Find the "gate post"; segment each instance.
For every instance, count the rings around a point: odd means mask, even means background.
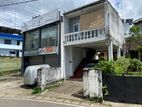
[[[42,92],[45,88],[46,84],[46,70],[43,68],[39,68],[37,71],[37,78],[38,86],[41,88]]]
[[[100,99],[102,100],[103,99],[102,86],[102,72],[97,70],[86,70],[85,72],[84,70],[83,77],[83,88],[84,96],[89,98],[90,99],[97,99],[95,98]]]

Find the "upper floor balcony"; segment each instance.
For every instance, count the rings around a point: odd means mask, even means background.
[[[105,18],[105,7],[104,2],[100,1],[98,2],[96,2],[90,5],[87,5],[68,12],[64,14],[64,29],[65,33],[63,39],[64,37],[64,46],[80,44],[89,43],[102,40],[104,40],[108,37],[105,35],[106,30],[105,25],[106,27]]]
[[[64,37],[64,46],[73,45],[81,44],[94,42],[97,41],[105,40],[107,37],[105,34],[105,28],[103,28],[105,27],[101,28],[86,30],[81,31],[65,34]]]
[[[97,42],[108,39],[108,31],[111,39],[115,45],[119,45],[121,46],[123,45],[125,41],[124,36],[124,26],[122,22],[121,18],[117,12],[111,5],[108,1],[104,0],[100,0],[95,2],[81,7],[68,12],[64,13],[64,37],[63,35],[64,42],[64,46],[80,44],[84,44],[88,43]]]

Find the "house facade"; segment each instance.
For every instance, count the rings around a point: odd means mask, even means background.
[[[24,36],[20,35],[20,30],[16,29],[15,29],[4,27],[1,26],[0,29],[0,56],[4,56],[17,57],[22,57],[22,47],[23,37]]]
[[[32,65],[49,64],[53,68],[59,68],[59,72],[63,75],[63,78],[68,79],[71,77],[81,77],[83,68],[88,64],[93,64],[97,63],[100,58],[104,58],[110,60],[120,57],[123,49],[124,41],[125,43],[124,36],[124,26],[120,17],[116,10],[115,10],[107,0],[101,0],[78,8],[70,11],[63,14],[63,23],[61,16],[58,11],[53,11],[33,19],[25,24],[22,30],[25,38],[23,48],[24,49],[23,54],[23,71],[28,66]]]
[[[65,13],[64,14],[64,35],[62,35],[63,44],[62,51],[62,67],[65,73],[65,77],[67,78],[74,77],[81,77],[83,68],[86,65],[93,62],[94,63],[98,61],[102,57],[109,60],[120,57],[122,52],[123,46],[125,42],[124,37],[124,26],[122,21],[118,13],[117,12],[111,5],[107,0],[101,0],[81,7],[70,11]]]
[[[61,33],[61,26],[62,18],[59,10],[54,10],[50,12],[32,19],[33,20],[31,20],[24,24],[22,31],[24,36],[23,53],[23,74],[25,69],[28,66],[35,65],[48,64],[52,67],[50,68],[57,68],[61,69],[61,56],[60,58],[61,51],[60,46],[61,48],[61,41],[60,43]]]

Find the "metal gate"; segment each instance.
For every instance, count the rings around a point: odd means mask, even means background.
[[[142,103],[142,77],[130,76],[124,76],[126,75],[121,76],[107,75],[103,75],[103,85],[107,85],[108,95],[104,96],[105,101],[106,100],[115,101],[121,102],[134,103]]]

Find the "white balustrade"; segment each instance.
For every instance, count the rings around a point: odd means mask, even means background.
[[[87,30],[76,32],[65,34],[64,41],[64,43],[73,42],[84,40],[86,40],[94,38],[99,38],[105,36],[105,28],[100,28],[96,29]]]

